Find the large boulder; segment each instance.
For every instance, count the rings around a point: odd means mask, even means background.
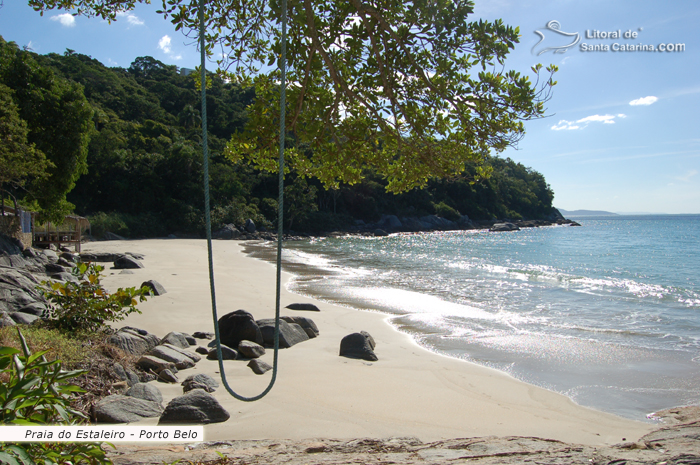
[[[160,418],[159,424],[175,423],[178,424],[205,424],[223,422],[229,419],[230,415],[210,393],[200,389],[195,389],[175,398],[167,405]]]
[[[252,359],[256,359],[265,354],[265,348],[258,344],[247,340],[244,340],[239,343],[238,351],[243,357]]]
[[[9,313],[22,310],[23,308],[34,305],[38,305],[46,307],[47,301],[36,288],[41,284],[31,273],[24,269],[0,267],[0,312],[4,311]],[[26,312],[34,314],[36,312]]]
[[[155,296],[160,296],[168,292],[166,290],[160,283],[154,280],[149,280],[142,283],[140,287],[144,287],[144,286],[149,288],[151,293]]]
[[[147,352],[160,343],[160,339],[155,335],[147,332],[147,331],[135,328],[127,327],[121,329],[115,334],[106,339],[108,343],[116,346],[128,353],[134,355],[140,355]]]
[[[402,223],[397,216],[393,215],[383,215],[378,223],[381,228],[392,230],[397,230],[403,227]]]
[[[255,233],[256,231],[256,226],[252,219],[247,219],[245,223],[244,229],[249,233]]]
[[[317,312],[321,310],[315,305],[310,303],[293,303],[286,306],[287,309],[301,311],[315,311]]]
[[[252,315],[244,310],[238,310],[222,316],[218,321],[220,340],[222,344],[232,348],[238,347],[241,340],[248,340],[263,345],[263,337],[261,331]]]
[[[139,398],[145,400],[162,404],[163,400],[162,394],[160,390],[155,386],[151,384],[145,383],[136,383],[130,388],[126,391],[125,395],[127,396]]]
[[[310,318],[298,316],[282,316],[281,319],[289,323],[294,323],[299,325],[305,331],[309,338],[314,338],[318,336],[320,332],[316,324]]]
[[[241,236],[241,232],[232,224],[227,224],[221,229],[212,234],[212,237],[216,239],[221,239],[226,240],[237,239]]]
[[[187,339],[187,335],[183,333],[177,332],[170,332],[160,341],[161,345],[167,343],[184,349],[189,348],[190,345]]]
[[[151,370],[155,373],[159,373],[164,370],[174,368],[175,364],[158,357],[150,355],[142,355],[137,361],[135,365],[145,371]]]
[[[375,342],[371,335],[363,330],[362,332],[349,334],[342,339],[340,345],[340,350],[339,355],[351,358],[357,358],[370,361],[377,361],[378,358],[374,352]]]
[[[163,408],[160,403],[143,399],[137,397],[121,395],[111,395],[99,401],[94,407],[94,412],[95,418],[98,423],[127,423],[139,421],[145,418],[157,417],[163,413]]]
[[[147,355],[153,356],[172,363],[180,370],[193,367],[197,361],[201,359],[199,356],[193,353],[187,354],[177,350],[175,346],[158,345],[149,351]]]
[[[520,229],[518,226],[512,223],[506,222],[502,222],[504,223],[495,223],[490,229],[491,232],[501,232],[516,231]]]
[[[279,323],[279,348],[288,348],[298,343],[308,340],[309,338],[305,331],[298,324],[292,323],[291,324],[281,319]],[[275,319],[262,319],[257,321],[263,337],[265,347],[274,347]]]
[[[144,268],[143,264],[138,260],[130,255],[122,255],[118,259],[114,261],[114,269],[131,269]]]
[[[197,374],[188,376],[181,384],[183,387],[183,392],[187,392],[196,389],[202,389],[208,392],[213,392],[219,387],[219,383],[215,379],[210,376],[206,374]]]

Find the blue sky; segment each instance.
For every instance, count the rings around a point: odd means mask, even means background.
[[[536,0],[476,0],[475,18],[502,19],[508,24],[520,27],[521,41],[509,58],[506,66],[526,74],[535,63],[558,65],[557,84],[548,105],[548,118],[526,122],[527,133],[516,149],[509,149],[503,154],[544,174],[555,193],[555,205],[568,210],[591,209],[621,212],[700,213],[700,133],[697,110],[700,105],[700,2],[688,0],[670,2],[623,0],[610,1]],[[151,56],[168,64],[191,68],[198,64],[198,54],[191,42],[154,11],[159,5],[141,5],[112,24],[96,19],[69,16],[60,11],[47,12],[42,18],[21,0],[5,0],[0,12],[0,36],[39,53],[62,53],[69,48],[97,59],[108,66],[128,67],[137,56]],[[651,45],[658,49],[660,44],[682,44],[683,50],[670,52],[611,50],[632,45]],[[564,47],[576,41],[577,33],[579,41],[563,53],[555,53],[550,47]],[[619,38],[599,36],[619,30],[623,35]],[[595,51],[582,51],[583,46],[597,46]],[[636,37],[624,37],[625,32],[636,33]]]

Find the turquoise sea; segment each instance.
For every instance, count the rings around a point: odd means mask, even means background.
[[[640,420],[661,408],[700,403],[700,215],[663,215],[602,217],[577,219],[583,227],[560,226],[528,229],[514,232],[462,231],[394,235],[380,238],[344,237],[285,243],[284,259],[286,269],[295,275],[289,286],[293,292],[360,309],[389,313],[391,325],[409,334],[429,350],[503,370],[524,381],[566,394],[579,404]],[[269,257],[265,245],[249,247],[252,256]]]

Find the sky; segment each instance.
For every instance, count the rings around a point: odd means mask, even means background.
[[[700,2],[689,0],[666,2],[643,0],[588,0],[476,0],[474,19],[502,20],[507,24],[520,27],[520,40],[506,62],[506,68],[532,76],[531,67],[537,63],[558,65],[557,84],[547,106],[546,118],[525,122],[526,134],[516,148],[510,148],[501,154],[542,173],[555,193],[554,206],[568,210],[586,209],[628,213],[700,213],[700,119],[697,115],[700,99]],[[140,5],[111,24],[96,18],[74,17],[62,11],[47,11],[42,17],[22,0],[5,0],[0,12],[0,36],[41,54],[64,53],[67,48],[92,57],[109,66],[127,67],[139,56],[151,56],[167,64],[194,69],[200,59],[194,44],[155,12],[160,4]],[[655,50],[633,50],[641,46]]]

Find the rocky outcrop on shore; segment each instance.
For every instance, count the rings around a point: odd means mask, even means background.
[[[409,233],[442,231],[485,229],[494,232],[514,231],[524,228],[530,228],[560,225],[581,226],[576,222],[565,218],[554,208],[552,213],[549,217],[542,219],[532,219],[512,220],[507,218],[487,220],[473,220],[464,215],[456,220],[452,220],[435,215],[427,215],[419,217],[401,217],[385,214],[376,222],[366,222],[362,220],[357,220],[354,226],[340,231],[330,231],[326,233],[316,234],[297,233],[293,231],[286,232],[284,240],[302,240],[307,237],[313,236],[356,235],[382,237],[394,233]],[[256,229],[251,220],[247,220],[245,224],[237,226],[233,224],[228,224],[212,234],[212,238],[226,240],[276,240],[277,234],[268,231]]]

